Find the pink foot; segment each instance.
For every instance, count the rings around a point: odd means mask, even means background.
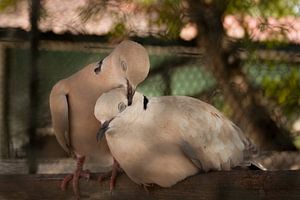
[[[147,194],[150,194],[150,192],[148,188],[150,188],[154,187],[154,184],[142,184],[143,187]]]
[[[83,157],[78,157],[76,158],[77,162],[77,167],[74,173],[66,176],[62,181],[60,186],[63,191],[65,191],[69,182],[72,180],[72,184],[74,193],[77,199],[78,199],[80,195],[79,190],[79,179],[83,177],[87,179],[88,181],[90,178],[90,171],[88,170],[83,170],[83,166],[85,159],[84,155]]]
[[[112,194],[113,188],[114,190],[116,179],[119,171],[120,172],[123,170],[120,167],[119,163],[114,159],[114,162],[112,167],[112,171],[102,174],[98,176],[98,182],[100,182],[100,183],[105,179],[109,177],[110,177],[110,191]]]

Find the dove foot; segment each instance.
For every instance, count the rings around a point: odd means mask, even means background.
[[[118,162],[114,159],[114,164],[113,162],[112,170],[106,173],[102,174],[98,176],[98,182],[100,182],[100,184],[103,180],[108,178],[109,176],[110,178],[110,192],[112,193],[113,190],[115,186],[116,179],[118,175],[119,172],[122,172],[122,170]]]
[[[77,198],[78,200],[80,195],[79,190],[79,179],[82,178],[82,177],[87,179],[88,181],[90,178],[90,171],[88,170],[83,170],[83,166],[85,159],[85,158],[83,155],[82,157],[78,157],[76,158],[77,162],[77,167],[74,173],[66,176],[62,181],[60,186],[63,191],[65,191],[69,182],[72,180],[72,184],[74,193]]]
[[[149,196],[150,193],[149,188],[153,188],[154,186],[154,184],[142,184],[143,187],[145,191]]]

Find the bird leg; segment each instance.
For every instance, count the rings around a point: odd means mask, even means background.
[[[72,180],[73,190],[77,198],[78,197],[80,196],[79,191],[79,180],[81,177],[85,177],[88,181],[90,178],[90,171],[88,170],[83,170],[83,165],[85,161],[85,156],[76,156],[77,165],[76,169],[73,174],[68,175],[62,180],[60,188],[64,191],[65,191],[69,182]]]
[[[110,191],[112,194],[113,188],[114,190],[116,179],[119,171],[120,173],[122,170],[118,162],[114,159],[113,166],[112,165],[112,170],[106,173],[99,175],[98,179],[98,183],[99,181],[100,183],[105,179],[109,177],[110,177]]]
[[[150,192],[148,188],[153,188],[154,186],[154,184],[150,183],[152,184],[142,184],[143,187],[147,194],[150,194]]]

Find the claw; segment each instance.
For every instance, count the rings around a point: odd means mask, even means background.
[[[60,187],[62,191],[65,191],[68,184],[73,178],[73,174],[71,174],[66,176],[65,176],[61,183]]]
[[[79,188],[79,179],[82,177],[86,178],[87,182],[90,178],[90,171],[88,170],[82,170],[83,166],[85,158],[86,157],[77,157],[77,167],[74,173],[72,174],[67,175],[62,181],[60,186],[61,190],[65,191],[69,182],[72,180],[73,191],[76,197],[76,199],[79,199],[80,195]]]
[[[147,194],[149,195],[150,193],[146,184],[145,186],[143,183],[143,187]]]
[[[142,184],[142,185],[144,189],[149,196],[150,192],[148,188],[151,187],[155,186],[152,184]]]
[[[103,180],[111,176],[111,171],[106,173],[105,173],[98,176],[98,180],[96,180],[100,183],[102,183]]]
[[[102,174],[98,176],[98,182],[100,182],[100,183],[105,179],[109,177],[110,177],[110,184],[109,182],[110,190],[111,195],[115,186],[117,175],[118,177],[118,172],[122,171],[118,162],[114,159],[114,162],[112,167],[112,171]]]
[[[91,176],[90,175],[90,171],[89,170],[86,170],[82,171],[82,174],[80,174],[86,178],[86,181],[89,181]]]

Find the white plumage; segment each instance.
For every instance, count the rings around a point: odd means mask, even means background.
[[[119,108],[127,104],[126,96],[123,95],[123,88],[118,88],[102,95],[97,101],[95,108],[95,116],[102,124],[105,121],[111,121],[105,130],[105,135],[110,150],[112,154],[129,177],[136,183],[146,185],[152,183],[165,187],[171,186],[187,177],[195,174],[200,171],[219,170],[228,170],[232,167],[236,166],[243,162],[248,150],[249,142],[244,136],[240,129],[229,120],[213,106],[194,98],[183,96],[172,96],[154,97],[148,99],[138,92],[134,95],[133,104],[124,110]],[[105,112],[98,112],[98,110],[103,110],[109,107],[110,109]]]

